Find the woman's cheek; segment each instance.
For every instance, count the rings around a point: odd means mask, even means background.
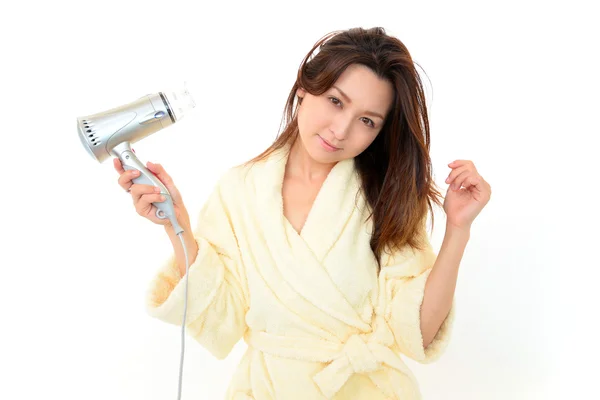
[[[322,109],[318,111],[320,112],[315,113],[315,117],[313,121],[313,122],[316,126],[317,129],[321,130],[328,127],[331,123],[332,117],[331,113],[324,109]]]

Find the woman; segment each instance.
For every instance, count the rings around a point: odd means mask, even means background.
[[[264,153],[243,165],[233,167],[222,176],[201,211],[194,231],[178,190],[162,165],[148,163],[148,168],[159,177],[172,194],[190,258],[187,332],[219,359],[226,357],[241,337],[249,344],[229,387],[226,399],[420,399],[417,381],[399,356],[403,355],[424,363],[435,361],[446,348],[454,314],[453,299],[459,264],[468,239],[472,222],[489,200],[491,190],[470,161],[459,160],[448,165],[452,170],[446,182],[451,185],[442,204],[447,215],[446,236],[437,257],[427,238],[425,222],[432,202],[441,205],[433,180],[429,154],[429,127],[422,86],[406,46],[380,28],[354,29],[327,35],[316,44],[303,61],[287,102],[285,129]],[[148,310],[154,317],[180,326],[182,322],[185,260],[179,239],[166,220],[157,220],[152,202],[160,201],[151,186],[131,184],[132,174],[124,171],[115,159],[120,185],[131,192],[137,213],[165,227],[175,251],[150,286]]]

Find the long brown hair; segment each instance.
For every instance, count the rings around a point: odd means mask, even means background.
[[[245,164],[261,161],[273,152],[287,145],[292,145],[298,137],[296,92],[299,87],[316,96],[328,90],[350,64],[361,64],[369,68],[380,78],[388,80],[394,88],[394,98],[392,107],[380,132],[371,145],[355,158],[355,165],[360,176],[362,189],[373,219],[373,230],[370,245],[381,267],[382,252],[393,252],[407,245],[415,249],[423,249],[427,212],[431,210],[432,228],[434,220],[432,202],[442,207],[441,196],[432,177],[432,169],[429,151],[430,139],[428,116],[422,84],[409,52],[403,43],[395,37],[387,35],[384,28],[377,27],[369,29],[357,28],[329,33],[317,42],[303,60],[299,68],[296,81],[289,94],[284,112],[284,129],[268,149]],[[316,49],[318,53],[311,58]]]

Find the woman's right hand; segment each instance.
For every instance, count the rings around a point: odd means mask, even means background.
[[[139,175],[139,171],[135,169],[127,170],[124,169],[120,160],[115,157],[113,161],[114,167],[119,174],[118,183],[122,188],[130,193],[132,197],[134,206],[138,214],[156,224],[168,227],[171,223],[168,218],[161,219],[156,216],[157,208],[152,202],[161,202],[161,194],[154,189],[160,189],[156,186],[143,184],[136,184],[131,181]],[[155,164],[148,162],[146,166],[165,186],[171,195],[177,220],[181,226],[189,224],[189,216],[185,207],[180,193],[174,184],[172,179],[160,164]]]

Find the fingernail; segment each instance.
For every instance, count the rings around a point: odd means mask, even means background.
[[[154,190],[156,193],[160,193],[161,189],[159,187],[155,187]]]
[[[134,175],[138,175],[139,173],[139,171],[137,170],[135,170],[131,173]]]
[[[164,201],[165,200],[165,196],[161,195],[160,198],[161,201]]]

